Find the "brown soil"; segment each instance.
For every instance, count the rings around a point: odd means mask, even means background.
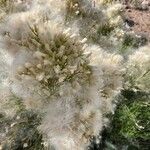
[[[134,21],[135,24],[134,25],[131,29],[137,33],[144,33],[149,35],[150,33],[150,12],[146,11],[132,10],[130,9],[125,12],[126,17]]]
[[[130,7],[127,3],[125,11],[125,18],[129,19],[133,21],[134,21],[134,25],[135,26],[131,27],[131,31],[132,29],[135,33],[140,34],[144,34],[148,36],[150,39],[150,6],[148,10],[143,10],[137,9],[133,7],[130,4]]]

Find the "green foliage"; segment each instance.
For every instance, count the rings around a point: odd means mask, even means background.
[[[43,150],[44,148],[43,142],[42,139],[42,135],[38,132],[37,128],[40,124],[41,120],[41,116],[36,112],[34,112],[31,110],[26,110],[23,104],[21,99],[13,95],[10,97],[9,104],[8,102],[9,107],[15,107],[16,111],[16,114],[12,117],[6,116],[5,114],[1,113],[0,116],[0,132],[1,138],[0,136],[0,141],[2,148],[2,150],[22,150],[20,149],[29,150]]]
[[[135,34],[132,34],[126,33],[124,36],[122,45],[123,49],[127,49],[125,48],[130,47],[137,48],[146,44],[147,42],[147,38],[143,36],[138,36],[140,37],[133,35]]]
[[[15,107],[16,112],[18,113],[22,111],[23,109],[24,111],[24,106],[21,99],[17,97],[14,95],[12,95],[9,99],[9,103],[6,105],[9,105],[9,107]]]
[[[132,49],[136,49],[141,47],[142,46],[146,46],[144,45],[148,44],[148,37],[144,35],[141,34],[141,35],[132,34],[128,32],[125,32],[124,37],[123,35],[122,42],[120,44],[119,51],[121,54],[126,55],[130,54],[132,51]]]
[[[150,100],[149,95],[145,96],[142,96],[147,94],[143,93],[135,93],[131,91],[124,91],[122,94],[125,96],[117,108],[114,116],[112,117],[113,119],[110,129],[107,130],[107,134],[106,139],[105,146],[107,150],[111,150],[112,149],[108,147],[113,144],[114,150],[122,149],[126,148],[128,150],[135,150],[133,149],[140,150],[148,150],[150,147],[149,148],[150,132],[150,121],[149,123],[150,117]]]
[[[0,6],[3,7],[7,6],[7,4],[11,1],[9,0],[0,0]]]
[[[14,0],[0,0],[0,9],[1,9],[7,13],[12,9],[13,1]]]
[[[120,115],[115,117],[117,118],[119,123],[122,127],[120,131],[120,134],[126,137],[131,138],[141,138],[146,139],[150,138],[150,133],[148,131],[150,126],[149,122],[150,118],[150,103],[146,102],[142,102],[141,101],[137,102],[134,102],[131,104],[127,106],[128,105],[121,106],[121,107],[118,111],[118,115]]]
[[[79,32],[82,37],[86,37],[90,42],[99,43],[99,41],[102,35],[106,36],[107,35],[112,31],[112,28],[108,25],[105,24],[109,24],[108,21],[109,23],[108,19],[102,11],[103,10],[99,10],[92,6],[93,3],[91,2],[86,3],[84,0],[78,1],[80,0],[69,0],[67,1],[67,5],[66,22],[69,23],[67,22],[71,23],[76,19],[78,22],[79,27],[80,25]],[[104,29],[105,31],[102,30]]]
[[[104,25],[99,27],[98,31],[96,32],[100,35],[107,36],[114,30],[114,27],[108,24],[106,24]]]
[[[66,7],[67,5],[66,11],[67,11],[66,15],[66,19],[67,21],[73,19],[73,18],[77,18],[83,14],[80,12],[79,11],[81,10],[80,6],[81,7],[80,1],[78,0],[67,0],[67,4]],[[78,14],[75,12],[79,12]]]
[[[100,4],[104,5],[104,6],[113,4],[115,1],[113,0],[99,0],[97,1],[101,3]]]
[[[40,116],[33,112],[34,111],[29,111],[25,110],[17,114],[16,115],[13,119],[9,121],[8,128],[8,133],[7,131],[6,136],[5,143],[4,141],[2,145],[3,150],[22,150],[20,149],[29,150],[42,150],[44,149],[44,145],[42,143],[42,135],[38,132],[37,128],[40,123]],[[3,122],[4,124],[4,119]],[[6,125],[5,126],[6,128]]]

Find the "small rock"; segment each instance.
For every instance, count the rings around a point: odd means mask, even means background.
[[[125,23],[128,24],[129,27],[133,27],[135,24],[135,22],[133,20],[129,19],[125,19]]]

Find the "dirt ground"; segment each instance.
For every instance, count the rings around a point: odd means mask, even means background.
[[[148,1],[148,9],[144,10],[136,8],[128,1],[127,2],[125,5],[125,12],[124,16],[128,19],[133,21],[134,23],[135,24],[131,27],[131,31],[132,29],[135,33],[140,34],[142,34],[147,35],[150,39],[150,0],[146,0]],[[142,0],[138,0],[141,1],[142,3]]]

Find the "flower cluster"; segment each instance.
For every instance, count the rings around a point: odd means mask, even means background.
[[[33,59],[28,61],[24,65],[17,68],[17,72],[20,76],[18,77],[23,78],[28,78],[32,77],[46,86],[50,86],[56,88],[55,86],[59,86],[62,82],[67,81],[73,82],[76,78],[79,82],[83,80],[87,80],[89,75],[90,75],[90,68],[88,67],[88,63],[86,58],[87,57],[83,55],[84,49],[84,39],[82,40],[77,40],[77,39],[76,35],[69,33],[69,28],[65,30],[61,31],[57,31],[54,35],[49,29],[50,29],[48,24],[53,25],[50,23],[46,22],[43,28],[43,25],[31,27],[31,33],[27,39],[27,41],[22,41],[21,44],[27,48],[32,54]],[[58,27],[57,30],[59,30]]]

